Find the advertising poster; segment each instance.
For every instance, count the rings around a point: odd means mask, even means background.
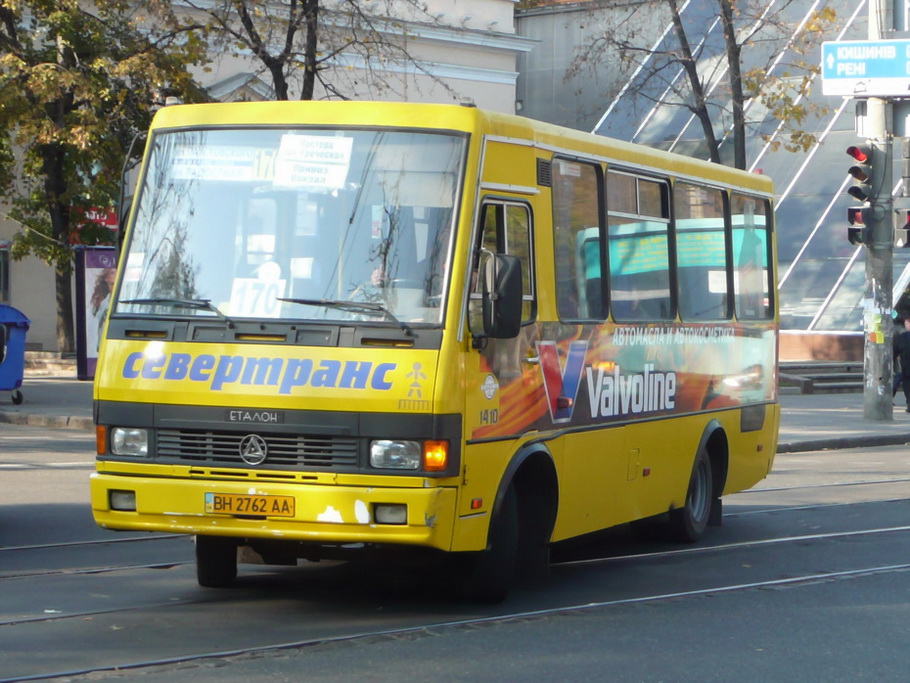
[[[92,380],[94,377],[100,342],[111,299],[116,271],[117,252],[115,247],[103,247],[88,246],[76,248],[76,327],[77,373],[79,380]]]

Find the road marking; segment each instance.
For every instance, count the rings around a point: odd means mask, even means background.
[[[17,462],[10,462],[0,463],[0,469],[15,470],[30,470],[53,469],[93,468],[95,464],[94,461],[78,461],[66,463],[39,463]]]

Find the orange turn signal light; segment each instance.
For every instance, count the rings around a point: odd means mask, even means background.
[[[423,454],[424,464],[425,471],[443,471],[447,468],[448,460],[448,440],[429,440],[424,442]]]
[[[98,455],[106,455],[106,450],[107,437],[106,434],[106,426],[100,425],[96,425],[96,451]]]

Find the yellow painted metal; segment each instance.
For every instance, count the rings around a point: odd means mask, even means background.
[[[381,476],[370,486],[327,486],[315,484],[291,484],[272,482],[246,482],[147,476],[143,477],[96,473],[91,477],[91,500],[95,519],[102,527],[118,530],[135,530],[307,541],[322,543],[390,543],[428,546],[446,550],[450,549],[456,492],[452,487],[395,488],[382,486]],[[210,492],[241,495],[290,496],[295,499],[296,515],[292,518],[205,513],[205,494]],[[384,525],[373,522],[373,504],[404,504],[408,509],[407,525]],[[135,491],[137,506],[136,512],[115,511],[110,508],[109,495],[110,490]]]

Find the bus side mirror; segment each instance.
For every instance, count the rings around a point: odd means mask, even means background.
[[[485,251],[481,253],[481,264],[480,262],[482,327],[478,336],[506,339],[515,338],[519,333],[521,324],[523,287],[522,282],[521,263],[518,257],[504,254],[495,254]]]
[[[129,218],[130,212],[132,208],[133,197],[127,197],[122,200],[118,208],[118,247],[122,246],[123,238]]]
[[[7,347],[7,328],[4,324],[0,323],[0,364],[2,364],[5,359]]]

